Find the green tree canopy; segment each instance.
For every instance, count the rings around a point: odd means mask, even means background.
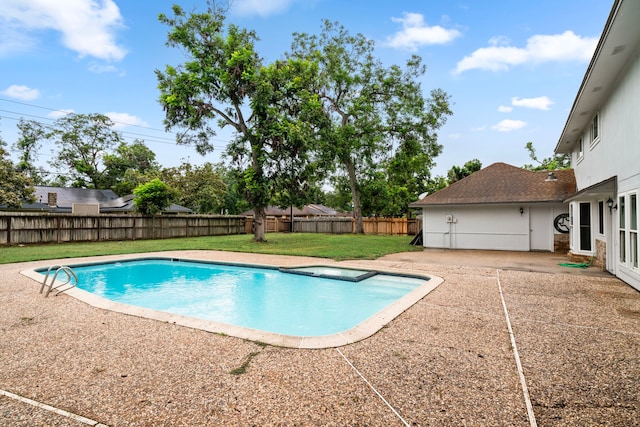
[[[542,160],[537,159],[536,151],[531,141],[526,143],[525,147],[529,153],[530,159],[537,163],[537,165],[531,164],[525,164],[522,168],[529,170],[535,171],[569,169],[571,166],[571,153],[560,154],[556,154],[551,157],[545,158]]]
[[[17,126],[19,133],[19,137],[13,147],[19,154],[19,160],[17,166],[18,170],[30,178],[36,186],[45,184],[45,178],[47,174],[42,167],[36,167],[38,156],[38,151],[42,148],[42,143],[47,137],[47,127],[34,120],[28,120],[20,119]]]
[[[448,184],[451,184],[460,180],[470,175],[475,172],[481,170],[482,166],[481,162],[477,159],[473,159],[466,162],[462,167],[454,165],[448,172],[447,175]]]
[[[226,185],[220,173],[216,170],[214,165],[208,162],[200,166],[194,166],[184,161],[180,166],[163,169],[161,173],[163,181],[176,191],[176,196],[175,202],[181,205],[189,208],[198,213],[220,213],[224,208],[224,204],[226,192]]]
[[[380,164],[385,162],[394,153],[398,153],[399,157],[396,162],[407,168],[417,166],[409,161],[411,154],[401,154],[406,148],[413,154],[420,153],[422,163],[418,168],[429,170],[433,164],[432,159],[441,152],[435,131],[444,124],[446,117],[451,114],[447,94],[440,90],[433,90],[429,97],[425,97],[418,79],[427,71],[418,56],[412,56],[403,68],[396,65],[386,67],[375,57],[374,43],[361,35],[353,36],[339,24],[325,21],[320,35],[296,34],[289,57],[319,62],[320,70],[316,90],[327,121],[321,126],[319,151],[326,163],[335,162],[348,178],[352,198],[353,212],[357,222],[357,233],[363,233],[361,190],[360,180],[376,175]]]
[[[103,163],[105,167],[104,184],[106,188],[110,188],[117,194],[121,196],[131,194],[136,187],[158,177],[160,170],[160,165],[155,159],[156,155],[140,140],[136,140],[132,143],[120,142],[113,153],[105,153],[102,158]]]
[[[13,208],[17,208],[21,206],[23,202],[34,202],[35,200],[33,193],[34,189],[31,179],[26,176],[21,172],[18,169],[9,158],[9,154],[6,148],[6,143],[0,137],[0,205],[7,206]]]
[[[234,132],[234,138],[228,147],[229,156],[236,167],[242,170],[240,185],[255,213],[254,224],[254,240],[265,241],[265,209],[272,197],[283,183],[292,183],[294,175],[302,179],[312,171],[307,166],[306,144],[313,133],[309,125],[318,120],[316,111],[319,103],[314,95],[306,89],[317,80],[313,61],[295,60],[278,61],[266,66],[254,48],[258,39],[255,33],[230,24],[226,25],[223,11],[211,3],[205,13],[187,13],[178,5],[173,5],[173,16],[159,15],[160,21],[170,27],[167,46],[182,48],[188,59],[177,67],[167,65],[164,71],[156,71],[161,103],[165,111],[165,125],[166,129],[179,128],[177,143],[193,144],[202,155],[213,149],[209,139],[216,134],[210,123],[215,120],[219,128],[230,127]]]
[[[134,205],[140,213],[150,215],[155,215],[162,212],[165,209],[170,206],[175,196],[175,192],[166,184],[157,178],[143,184],[134,189],[133,193],[134,197]]]
[[[109,117],[102,114],[92,113],[94,114],[69,114],[55,121],[47,136],[60,149],[51,164],[59,170],[65,170],[68,174],[73,187],[102,189],[110,187],[107,170],[103,160],[104,154],[109,152],[122,143],[122,136],[112,128],[114,124]]]

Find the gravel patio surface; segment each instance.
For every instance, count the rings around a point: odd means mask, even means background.
[[[425,272],[445,279],[436,289],[367,340],[337,348],[310,350],[282,348],[94,308],[66,295],[44,299],[38,292],[40,284],[18,273],[29,268],[52,265],[55,261],[0,265],[0,426],[74,426],[91,424],[114,426],[234,426],[238,425],[327,426],[531,426],[627,426],[640,425],[640,293],[612,276],[595,270],[559,269],[553,255],[520,254],[519,261],[505,257],[480,259],[473,254],[436,254],[425,252],[392,255],[375,261],[335,262],[310,258],[242,254],[210,251],[184,251],[159,255],[284,266],[325,264],[408,272]]]

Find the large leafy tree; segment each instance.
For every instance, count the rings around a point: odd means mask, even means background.
[[[123,141],[121,134],[113,129],[114,123],[106,116],[99,114],[72,114],[59,119],[49,126],[30,120],[20,120],[18,127],[20,135],[13,147],[19,154],[18,169],[28,176],[38,185],[51,184],[56,185],[105,189],[112,189],[119,195],[130,194],[138,185],[145,183],[158,176],[160,167],[155,158],[155,154],[139,139],[130,144]],[[51,163],[57,170],[56,177],[48,183],[44,178],[51,174],[36,166],[38,152],[46,141],[53,143],[57,150]]]
[[[455,165],[450,168],[447,174],[448,185],[460,180],[470,175],[475,172],[481,170],[482,166],[481,162],[477,159],[473,159],[468,161],[462,166],[457,166]]]
[[[395,65],[387,67],[375,56],[374,42],[361,35],[354,36],[338,24],[325,21],[321,35],[296,34],[289,57],[318,61],[320,65],[317,90],[327,122],[320,133],[320,150],[325,161],[335,161],[348,178],[352,197],[353,213],[356,219],[356,232],[363,233],[361,190],[360,182],[395,152],[402,152],[409,143],[412,150],[423,154],[421,168],[428,170],[432,165],[432,159],[440,153],[442,148],[437,142],[436,130],[443,125],[447,116],[451,114],[446,93],[441,90],[433,90],[429,97],[425,97],[418,79],[424,75],[426,69],[418,56],[412,56],[403,68]]]
[[[168,185],[157,178],[156,178],[148,182],[137,187],[133,191],[134,199],[133,199],[135,208],[142,214],[153,215],[159,214],[165,209],[170,206],[175,197],[175,191]]]
[[[18,140],[13,145],[14,150],[19,154],[19,160],[17,164],[18,170],[30,178],[36,186],[45,184],[45,179],[47,172],[41,167],[37,167],[38,153],[42,146],[43,141],[47,138],[48,129],[40,123],[34,120],[30,120],[20,119],[17,126],[19,133]]]
[[[51,164],[59,170],[65,170],[73,187],[102,189],[110,187],[107,170],[103,160],[104,154],[112,150],[123,142],[120,134],[112,128],[114,124],[110,118],[101,114],[95,113],[91,114],[70,114],[56,120],[48,134],[48,138],[60,149]]]
[[[118,195],[124,195],[131,194],[133,190],[140,185],[148,182],[159,175],[160,171],[160,166],[155,157],[155,153],[146,146],[142,140],[136,140],[130,144],[121,141],[112,153],[107,153],[102,156],[102,161],[105,167],[104,182],[105,188],[110,188]]]
[[[236,215],[251,209],[244,195],[244,190],[242,190],[244,179],[244,175],[242,170],[234,168],[229,168],[222,163],[215,164],[214,169],[216,172],[222,179],[225,184],[225,191],[221,208],[221,212],[225,214]]]
[[[23,202],[34,202],[32,180],[26,176],[21,172],[18,169],[9,158],[9,154],[6,148],[6,144],[0,137],[0,205],[2,205],[14,208],[20,207]]]
[[[225,22],[224,11],[211,2],[206,13],[187,13],[178,5],[173,5],[173,16],[159,15],[160,21],[170,27],[167,46],[182,48],[187,57],[184,63],[176,67],[167,65],[164,71],[156,71],[161,103],[165,111],[165,125],[167,129],[180,128],[176,142],[183,144],[193,144],[202,155],[213,150],[210,139],[215,133],[210,122],[216,121],[219,128],[230,127],[235,136],[227,149],[233,162],[242,172],[241,186],[249,203],[254,209],[254,240],[265,241],[265,208],[279,187],[293,182],[293,176],[303,178],[312,171],[307,165],[308,161],[306,145],[314,134],[308,125],[318,121],[319,103],[314,95],[306,90],[311,83],[316,81],[313,61],[303,60],[278,61],[266,66],[254,48],[258,39],[255,33]]]
[[[221,174],[216,170],[214,165],[208,162],[200,166],[194,166],[187,162],[184,162],[177,167],[163,169],[161,173],[163,181],[168,185],[175,190],[176,194],[175,202],[181,205],[189,208],[198,213],[218,213],[224,209],[224,205],[226,190],[226,185]]]

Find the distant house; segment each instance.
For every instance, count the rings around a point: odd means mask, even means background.
[[[593,259],[595,263],[640,290],[639,238],[640,150],[640,0],[615,0],[595,52],[586,72],[556,147],[555,153],[570,153],[572,166],[575,172],[577,191],[569,200],[570,225],[570,256],[579,259]]]
[[[265,209],[267,217],[285,217],[289,218],[293,212],[293,217],[304,218],[322,217],[331,216],[341,216],[335,209],[318,204],[310,204],[304,206],[300,209],[296,207],[292,207],[282,208],[274,206],[269,206]],[[249,210],[242,213],[240,215],[249,216],[254,216],[254,210]]]
[[[411,204],[410,207],[422,208],[423,234],[423,246],[430,248],[532,251],[568,251],[568,207],[563,201],[575,192],[576,187],[573,170],[566,170],[534,172],[503,163],[495,163]]]
[[[23,204],[22,209],[32,211],[41,211],[61,213],[75,213],[86,214],[109,213],[131,213],[136,211],[133,202],[133,195],[129,195],[120,197],[111,190],[105,190],[74,188],[57,187],[47,186],[35,186],[34,194],[36,201],[35,203]],[[191,209],[175,204],[173,204],[162,213],[171,214],[192,213]]]

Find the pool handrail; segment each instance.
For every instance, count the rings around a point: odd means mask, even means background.
[[[56,296],[63,292],[75,287],[78,285],[78,278],[77,276],[71,267],[62,265],[53,265],[48,268],[42,283],[39,293],[42,293],[45,287],[48,286],[48,288],[44,296],[45,298],[48,297],[50,292],[55,289],[58,289],[66,285],[69,285],[72,280],[76,281],[67,288],[58,290],[55,294]],[[67,280],[59,285],[55,286],[54,285],[58,276],[59,272],[64,272],[67,276]],[[49,275],[53,269],[56,269],[55,273],[52,277],[51,283],[47,284],[47,282]]]

